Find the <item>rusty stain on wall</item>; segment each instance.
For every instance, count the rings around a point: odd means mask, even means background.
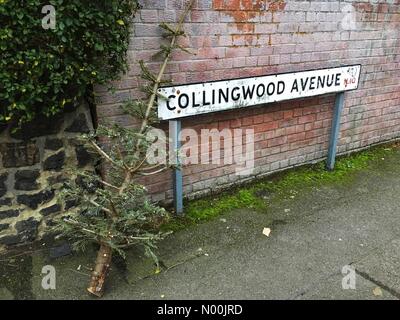
[[[352,3],[353,6],[357,12],[368,13],[387,13],[389,8],[392,5],[388,3],[377,3],[375,4],[357,1]],[[400,2],[399,0],[398,0],[397,0],[399,4]]]
[[[213,9],[233,18],[235,27],[239,33],[237,34],[232,34],[232,40],[233,44],[239,38],[244,38],[245,43],[248,45],[252,45],[255,39],[254,36],[260,36],[255,33],[255,26],[257,22],[254,18],[270,13],[272,14],[272,22],[273,20],[273,13],[284,10],[286,6],[286,2],[283,0],[213,0]]]
[[[351,4],[357,14],[357,21],[359,29],[364,29],[368,27],[376,28],[375,24],[384,21],[385,23],[385,29],[384,31],[386,34],[390,32],[394,34],[398,32],[399,26],[399,22],[398,15],[392,14],[388,16],[387,14],[393,11],[393,8],[395,8],[400,4],[400,0],[396,0],[396,4],[388,3],[374,3],[376,4],[362,2],[358,1]]]

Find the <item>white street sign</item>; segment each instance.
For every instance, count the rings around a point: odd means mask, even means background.
[[[162,120],[173,119],[207,113],[257,105],[281,101],[346,91],[357,89],[360,77],[361,65],[356,65],[291,73],[227,80],[160,88],[157,92],[166,99],[158,97],[158,117]]]

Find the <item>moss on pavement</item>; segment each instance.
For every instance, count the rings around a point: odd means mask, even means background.
[[[346,183],[350,182],[354,177],[356,172],[371,167],[380,160],[395,152],[399,152],[400,148],[399,142],[381,145],[356,153],[339,157],[336,163],[335,170],[331,171],[326,170],[324,160],[315,164],[302,166],[295,169],[289,170],[275,174],[242,187],[235,188],[232,190],[197,200],[187,202],[185,205],[185,216],[173,218],[169,223],[163,226],[163,230],[169,230],[176,231],[197,223],[209,220],[226,214],[235,209],[245,208],[249,208],[261,211],[265,211],[271,202],[286,197],[293,197],[297,194],[310,188],[325,184]]]

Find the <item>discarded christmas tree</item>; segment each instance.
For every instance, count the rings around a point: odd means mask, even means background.
[[[156,174],[168,168],[165,164],[150,165],[147,161],[147,150],[153,141],[148,134],[157,118],[155,110],[157,100],[166,98],[158,95],[158,88],[166,82],[163,77],[173,49],[186,50],[177,43],[178,38],[185,35],[182,29],[183,22],[191,7],[193,0],[187,7],[176,26],[170,26],[164,23],[160,25],[164,32],[164,37],[168,39],[168,45],[161,45],[161,53],[163,57],[163,62],[157,75],[152,74],[143,61],[139,61],[142,71],[142,77],[150,83],[143,89],[147,94],[147,101],[134,100],[123,105],[124,111],[132,117],[141,119],[141,125],[137,128],[127,128],[114,124],[110,126],[99,126],[97,131],[82,137],[90,150],[99,157],[101,170],[104,174],[99,175],[92,171],[81,171],[73,172],[78,178],[66,184],[60,196],[62,201],[73,201],[79,203],[79,213],[66,215],[59,219],[56,229],[61,235],[70,239],[73,243],[75,249],[84,249],[88,243],[96,243],[100,246],[88,288],[89,292],[99,297],[103,296],[105,283],[114,251],[125,257],[124,250],[130,246],[138,244],[144,246],[146,254],[153,258],[158,268],[158,261],[154,251],[157,241],[163,238],[166,234],[159,231],[159,227],[168,217],[167,211],[148,200],[145,188],[136,182],[139,176]]]

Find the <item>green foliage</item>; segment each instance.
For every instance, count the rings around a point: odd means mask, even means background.
[[[51,116],[74,105],[85,93],[89,85],[96,83],[103,84],[110,80],[116,79],[121,72],[125,71],[127,66],[126,53],[128,46],[130,31],[129,25],[133,15],[138,8],[137,0],[98,0],[94,1],[82,0],[31,0],[27,1],[11,0],[0,0],[0,123],[15,121],[20,123],[29,121],[39,115]],[[41,13],[42,7],[50,4],[56,8],[56,29],[42,29],[42,20],[46,15]]]
[[[145,188],[132,179],[131,173],[137,164],[142,161],[142,154],[137,152],[137,144],[145,150],[150,141],[136,129],[129,129],[115,124],[111,126],[100,126],[96,132],[82,137],[87,147],[93,155],[98,154],[104,158],[106,165],[106,181],[94,171],[71,170],[71,175],[78,177],[66,183],[60,195],[61,202],[75,201],[79,203],[79,213],[67,215],[59,219],[58,223],[55,229],[65,237],[69,238],[75,249],[84,249],[89,242],[96,243],[105,243],[124,257],[124,249],[129,246],[138,244],[144,246],[145,252],[157,262],[156,256],[153,252],[156,242],[168,234],[159,232],[159,228],[169,217],[166,210],[152,203],[147,196]],[[98,135],[110,142],[102,147],[96,142]],[[139,171],[134,171],[139,175]]]
[[[158,226],[168,217],[167,213],[164,209],[154,205],[147,198],[145,189],[141,186],[136,184],[130,184],[124,193],[120,195],[110,190],[100,188],[96,188],[92,194],[88,196],[87,191],[84,187],[80,187],[73,183],[70,183],[65,187],[63,195],[65,200],[74,200],[79,199],[81,212],[76,215],[65,216],[59,222],[56,231],[61,231],[63,235],[70,239],[73,245],[75,250],[84,250],[86,246],[89,242],[96,243],[105,243],[124,257],[124,249],[129,246],[139,244],[144,246],[148,255],[152,257],[157,261],[153,251],[155,247],[155,242],[163,238],[164,234],[158,232]],[[114,219],[108,219],[102,208],[112,204],[118,213]],[[96,185],[96,175],[84,177],[86,185]]]

